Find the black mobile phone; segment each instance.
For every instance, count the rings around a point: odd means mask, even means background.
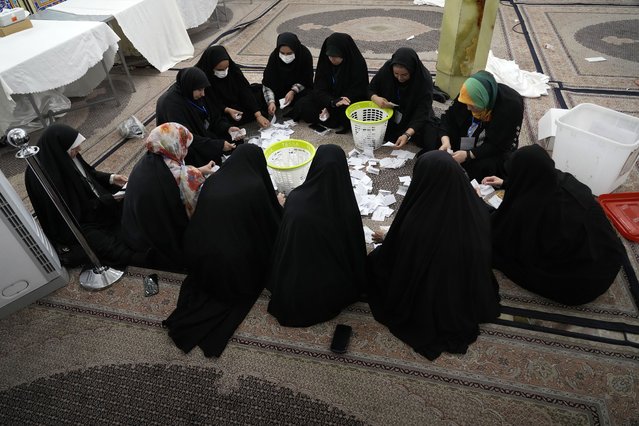
[[[319,124],[310,124],[309,127],[310,128],[315,131],[321,133],[327,130],[327,128]]]
[[[352,327],[347,325],[339,324],[335,326],[335,330],[330,348],[331,351],[335,353],[341,354],[346,352],[348,345],[352,332]]]

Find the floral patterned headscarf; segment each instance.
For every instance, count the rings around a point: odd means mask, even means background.
[[[187,128],[177,123],[169,122],[161,125],[152,130],[147,139],[146,143],[146,147],[148,151],[162,156],[166,165],[170,170],[179,188],[181,199],[185,206],[186,212],[190,219],[195,209],[201,186],[205,180],[205,178],[199,169],[185,164],[184,160],[188,152],[188,148],[194,137]]]

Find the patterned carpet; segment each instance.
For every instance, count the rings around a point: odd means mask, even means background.
[[[1,353],[0,366],[4,379],[0,385],[0,424],[59,424],[78,421],[100,424],[158,422],[162,423],[321,424],[349,424],[362,421],[368,424],[578,424],[623,424],[624,420],[639,419],[636,405],[639,353],[635,350],[489,325],[482,328],[481,336],[465,356],[444,355],[431,364],[410,350],[373,320],[366,304],[354,304],[334,321],[303,329],[282,328],[266,312],[267,294],[262,295],[220,359],[205,359],[197,349],[185,356],[173,346],[159,323],[174,307],[182,277],[176,274],[160,273],[160,294],[150,298],[143,297],[142,277],[149,271],[131,268],[122,282],[102,292],[89,293],[78,288],[77,281],[0,324]],[[351,324],[355,332],[346,356],[339,356],[327,351],[333,327],[337,322]]]
[[[220,359],[206,359],[197,349],[186,355],[174,347],[160,324],[175,305],[183,276],[160,271],[160,294],[144,298],[142,279],[149,271],[130,267],[121,281],[105,291],[93,293],[82,290],[77,282],[79,270],[71,271],[71,284],[0,322],[0,424],[409,424],[503,424],[526,425],[553,424],[604,424],[639,425],[639,349],[496,324],[483,325],[478,341],[462,356],[445,354],[432,363],[417,355],[373,320],[366,303],[356,303],[331,322],[303,329],[282,328],[266,311],[269,295],[265,290]],[[615,1],[622,6],[602,7],[594,1],[580,1],[578,6],[528,0],[515,8],[506,1],[500,5],[492,48],[497,57],[516,60],[522,69],[535,70],[538,62],[544,72],[571,89],[597,89],[591,92],[561,89],[539,99],[527,99],[521,145],[535,143],[538,121],[548,108],[590,102],[639,116],[639,98],[636,94],[637,62],[637,13],[636,1]],[[220,30],[212,21],[190,32],[198,53],[223,31],[267,12],[257,23],[222,39],[239,63],[259,67],[246,73],[250,81],[258,82],[278,31],[295,31],[316,56],[324,37],[333,30],[352,33],[373,71],[402,45],[414,46],[429,69],[434,70],[442,9],[399,1],[333,1],[323,4],[297,0],[269,1],[226,1],[229,24]],[[84,156],[103,170],[128,173],[144,151],[141,140],[122,141],[114,128],[131,114],[143,119],[153,114],[156,99],[175,79],[175,70],[162,73],[140,66],[132,71],[137,91],[131,94],[121,71],[114,69],[114,80],[123,104],[118,110],[109,102],[73,112],[60,119],[88,135]],[[569,309],[534,295],[499,277],[504,306],[581,319],[639,326],[639,310],[629,291],[629,277],[622,271],[610,291],[591,304]],[[293,136],[316,144],[335,143],[349,151],[353,148],[352,135],[317,135],[304,125],[298,125]],[[354,331],[348,353],[341,357],[327,350],[336,323],[350,324]],[[24,165],[12,159],[13,151],[0,147],[0,166],[21,195]],[[412,160],[400,170],[385,170],[374,178],[375,189],[397,190],[398,176],[411,174]],[[626,243],[634,271],[639,270],[639,244]],[[635,168],[621,191],[639,190],[639,174]],[[514,326],[547,324],[516,317],[509,323]],[[580,60],[592,56],[606,56],[608,61],[591,64]],[[600,37],[612,21],[618,37]],[[517,24],[521,13],[533,50]],[[598,336],[619,338],[619,332],[600,331]],[[365,217],[364,222],[372,228],[380,225]],[[103,87],[90,96],[106,96]],[[390,149],[380,149],[379,156],[388,156]],[[563,331],[578,328],[554,324]],[[447,105],[434,104],[439,114]],[[249,135],[258,130],[247,126]]]

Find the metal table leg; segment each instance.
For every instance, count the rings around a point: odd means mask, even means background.
[[[43,128],[45,128],[49,125],[47,121],[45,116],[42,114],[37,105],[33,94],[29,93],[27,97],[37,115],[39,120],[43,126]]]
[[[102,58],[101,63],[103,68],[106,74],[107,79],[111,90],[111,94],[113,98],[116,102],[116,106],[120,107],[120,102],[116,95],[115,87],[114,86],[108,70],[106,65],[103,58]]]
[[[126,61],[125,56],[120,47],[118,43],[118,53],[121,63],[123,67],[132,92],[136,92],[136,90],[129,71],[128,65]]]

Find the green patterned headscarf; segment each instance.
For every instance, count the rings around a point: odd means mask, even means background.
[[[459,96],[459,101],[468,105],[472,105],[483,110],[492,110],[496,101],[497,93],[497,83],[491,73],[482,70],[474,74],[467,79],[462,86]]]

